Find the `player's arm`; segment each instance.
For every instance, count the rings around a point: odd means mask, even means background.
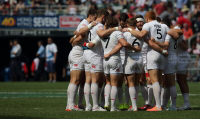
[[[81,35],[79,36],[73,40],[71,44],[73,45],[71,46],[74,46],[78,44],[82,39],[86,38],[86,35],[81,36],[83,35]],[[71,41],[71,40],[70,39],[70,41]]]
[[[147,40],[144,40],[152,49],[156,51],[165,55],[166,57],[168,54],[167,50],[164,50],[158,45],[149,39],[145,39]]]
[[[188,43],[185,41],[183,41],[178,44],[178,45],[183,51],[187,51],[188,47]]]
[[[158,45],[162,48],[166,50],[168,49],[170,42],[169,43],[170,39],[168,39],[163,43],[157,41],[152,37],[151,36],[151,41],[152,41]]]
[[[121,31],[122,28],[120,27],[113,27],[115,28],[106,29],[108,30],[103,29],[99,29],[97,32],[98,36],[102,38],[107,36],[111,34],[112,32],[117,31]]]
[[[111,51],[107,54],[104,55],[105,60],[107,58],[108,58],[119,51],[120,51],[123,46],[119,43],[111,50],[113,51]]]
[[[57,62],[56,61],[57,53],[56,51],[54,54],[54,59],[53,63]]]
[[[148,31],[144,30],[140,31],[134,30],[130,29],[132,30],[129,29],[129,32],[135,36],[136,38],[141,39],[146,38],[147,34],[148,36]]]
[[[174,39],[177,40],[183,33],[184,32],[180,29],[171,29],[166,33],[169,35]]]
[[[141,51],[141,50],[140,46],[133,46],[128,43],[124,38],[122,38],[118,40],[119,42],[119,44],[120,42],[122,46],[130,50],[133,50],[137,52]]]
[[[92,48],[96,45],[101,42],[100,36],[99,38],[98,35],[95,39],[88,43],[86,42],[84,42],[83,46],[85,47]]]
[[[77,32],[76,37],[80,36],[78,35],[83,35],[87,33],[90,29],[96,25],[97,23],[98,22],[94,21],[93,22],[86,26],[80,29],[78,33]]]

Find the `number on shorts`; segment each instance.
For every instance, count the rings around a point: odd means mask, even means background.
[[[175,42],[174,47],[175,50],[177,47],[177,42]]]
[[[139,46],[140,46],[140,43],[136,41],[138,40],[136,39],[135,38],[132,44],[133,47],[135,43],[136,44]]]
[[[157,34],[161,35],[159,36],[161,37],[157,37],[158,39],[162,39],[162,34],[160,33],[161,29],[157,29]]]
[[[109,47],[108,46],[108,42],[109,44],[110,37],[106,38],[103,39],[107,40],[107,42],[105,48]]]
[[[89,41],[91,41],[91,32],[89,31],[88,33]]]

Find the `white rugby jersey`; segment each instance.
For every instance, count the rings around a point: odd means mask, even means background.
[[[144,40],[142,39],[140,40],[138,39],[129,32],[125,32],[124,35],[125,38],[127,42],[133,46],[140,46],[142,48]],[[136,52],[133,50],[126,49],[126,55],[127,55],[132,58],[142,58],[142,56],[141,52]],[[137,28],[135,29],[139,31]]]
[[[119,43],[118,40],[122,38],[124,38],[123,35],[124,34],[120,31],[114,31],[114,32],[110,34],[107,38],[104,38],[101,40],[104,51],[104,54],[107,54],[112,51],[115,46]],[[117,52],[117,53],[113,55],[118,56],[120,57],[120,52]]]
[[[143,26],[142,30],[144,30],[148,31],[148,37],[151,38],[149,37],[154,37],[155,40],[159,42],[164,43],[165,39],[166,36],[168,31],[170,30],[167,25],[163,24],[160,23],[155,20],[148,23],[145,23]],[[154,50],[150,47],[148,47],[148,51]]]
[[[83,20],[82,20],[80,24],[78,26],[76,30],[78,32],[79,32],[81,28],[88,27],[86,26],[90,23],[85,19]],[[83,39],[78,43],[78,44],[73,47],[78,48],[76,47],[80,48],[82,50],[83,43],[87,41],[87,37]]]
[[[177,42],[179,41],[177,41],[170,37],[172,36],[168,35],[167,35],[165,39],[165,41],[171,42],[170,43],[168,47],[168,51],[169,55],[176,55],[177,46]]]
[[[57,47],[55,43],[50,43],[52,44],[47,44],[46,49],[46,61],[53,61],[54,59],[54,53],[57,53],[58,52]]]
[[[89,42],[96,39],[98,35],[97,32],[98,30],[103,29],[104,29],[104,25],[102,23],[98,22],[98,24],[92,28],[89,32],[88,37],[88,42]],[[97,54],[101,56],[103,55],[103,50],[101,42],[97,44],[92,48],[89,49],[92,51],[92,52]]]

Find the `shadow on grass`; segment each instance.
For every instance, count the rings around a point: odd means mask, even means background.
[[[192,107],[192,110],[200,110],[200,107]]]
[[[50,119],[48,118],[44,118],[38,117],[34,117],[20,116],[12,116],[8,115],[10,116],[0,116],[0,119]]]

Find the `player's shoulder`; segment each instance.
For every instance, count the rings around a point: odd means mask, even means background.
[[[179,26],[175,26],[174,29],[180,29],[180,27]]]

